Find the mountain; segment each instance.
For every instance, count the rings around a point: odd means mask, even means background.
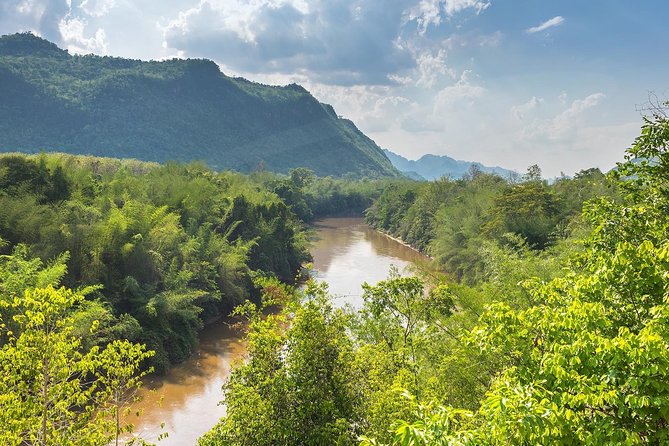
[[[432,180],[447,176],[456,179],[460,178],[470,170],[474,166],[486,173],[493,173],[506,178],[511,175],[516,175],[516,172],[499,167],[488,167],[476,162],[471,162],[456,160],[447,156],[440,156],[428,154],[424,155],[418,160],[409,160],[384,148],[384,152],[393,165],[407,176],[414,179],[416,174],[427,180]]]
[[[57,151],[163,162],[169,160],[185,161],[203,160],[216,170],[230,169],[248,172],[258,169],[285,172],[294,167],[308,167],[321,176],[397,176],[397,172],[379,147],[349,120],[338,117],[332,106],[320,103],[300,85],[270,86],[224,75],[213,61],[200,59],[147,61],[89,55],[75,56],[47,41],[28,33],[0,36],[0,151]]]

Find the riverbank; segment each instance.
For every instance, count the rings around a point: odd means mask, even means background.
[[[411,249],[425,257],[433,261],[434,259],[433,257],[411,245],[400,238],[392,235],[382,230],[375,228],[373,228],[373,229],[389,238],[394,241],[410,249]]]
[[[245,352],[243,329],[230,325],[228,319],[222,318],[203,327],[200,336],[200,343],[193,356],[183,363],[174,366],[163,376],[153,376],[139,394],[144,400],[133,408],[144,412],[137,422],[135,433],[148,441],[155,442],[162,431],[169,435],[159,442],[159,446],[176,446],[196,444],[198,438],[213,427],[225,413],[225,407],[218,404],[223,396],[221,389],[235,363],[244,359]],[[335,305],[362,306],[362,292],[361,283],[367,282],[371,284],[387,278],[391,266],[404,270],[415,264],[426,261],[427,257],[405,244],[367,226],[361,217],[319,219],[312,225],[315,237],[311,249],[313,260],[312,265],[315,278],[329,283],[330,292],[335,296]]]

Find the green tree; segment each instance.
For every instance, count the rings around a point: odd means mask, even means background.
[[[142,361],[152,356],[153,352],[147,352],[143,345],[135,344],[125,340],[115,340],[102,349],[95,358],[95,386],[99,389],[99,393],[94,396],[100,406],[96,409],[103,413],[108,414],[114,426],[114,444],[118,446],[123,433],[130,433],[134,427],[130,424],[124,424],[123,420],[128,418],[131,408],[131,404],[139,400],[137,393],[142,384],[141,379],[152,370],[139,371]]]
[[[540,168],[537,164],[535,164],[528,167],[525,175],[523,175],[523,180],[526,181],[541,181],[542,177],[542,172]]]
[[[139,387],[139,368],[142,361],[151,355],[144,347],[120,341],[103,348],[95,347],[88,351],[81,351],[81,340],[72,334],[72,309],[84,299],[83,295],[64,288],[48,287],[29,289],[6,306],[14,310],[14,319],[19,333],[7,332],[8,341],[0,351],[0,436],[9,445],[61,445],[101,445],[116,440],[123,429],[115,415],[121,407],[120,393],[130,391]]]
[[[398,351],[407,363],[416,364],[416,344],[420,342],[419,337],[424,328],[428,316],[429,306],[434,303],[428,301],[428,296],[424,291],[424,284],[418,277],[402,277],[394,270],[390,279],[382,281],[375,285],[363,284],[365,307],[371,317],[367,319],[367,324],[374,324],[379,341],[385,341],[391,349]],[[453,302],[448,300],[448,296],[444,296],[446,311],[450,311]]]
[[[224,389],[227,414],[213,430],[200,439],[200,446],[237,445],[352,445],[357,435],[356,408],[359,402],[352,344],[346,333],[346,319],[342,312],[333,308],[327,299],[326,292],[321,286],[312,283],[307,286],[305,303],[290,305],[285,314],[264,317],[251,306],[251,319],[248,336],[249,362],[236,368]],[[289,328],[285,328],[287,312],[292,314]]]
[[[555,231],[559,218],[559,203],[553,192],[544,184],[539,181],[529,181],[513,186],[495,199],[494,205],[490,211],[489,219],[482,228],[487,234],[500,241],[505,233],[513,233],[522,236],[532,248],[543,249],[551,243],[551,234]]]
[[[416,401],[415,397],[405,391],[401,395],[409,402],[412,412],[412,421],[400,420],[394,422],[390,430],[392,437],[390,444],[398,446],[460,446],[482,444],[476,442],[473,433],[466,430],[467,423],[474,417],[470,411],[453,409],[432,403],[422,404]],[[386,444],[367,436],[360,436],[360,446],[386,446]]]
[[[298,168],[289,170],[289,178],[278,181],[273,190],[294,213],[298,217],[303,221],[309,221],[313,219],[313,213],[306,201],[305,188],[311,184],[315,178],[313,171],[305,168]]]
[[[393,445],[420,444],[554,444],[621,445],[664,444],[669,441],[669,301],[669,280],[666,273],[669,269],[669,183],[667,146],[669,142],[669,124],[665,116],[658,115],[647,119],[641,134],[613,175],[618,178],[623,195],[619,201],[603,198],[592,201],[583,214],[594,230],[585,241],[585,251],[576,254],[562,276],[546,281],[535,279],[523,281],[531,305],[513,308],[504,301],[491,305],[468,336],[469,341],[482,351],[504,359],[503,369],[494,380],[476,412],[464,413],[467,419],[458,420],[457,412],[447,407],[417,413],[411,422],[398,421],[393,426],[396,433]]]

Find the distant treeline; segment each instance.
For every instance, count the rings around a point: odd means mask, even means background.
[[[516,181],[510,181],[494,174],[484,173],[475,168],[461,179],[453,180],[446,178],[432,182],[396,182],[386,187],[381,195],[366,212],[366,220],[373,227],[398,237],[437,260],[438,264],[455,278],[471,284],[481,279],[485,260],[480,248],[485,241],[493,241],[507,246],[522,243],[534,250],[541,251],[570,235],[579,225],[583,203],[595,197],[617,197],[617,187],[597,168],[580,171],[572,178],[562,177],[550,184],[541,178],[540,169],[536,165],[528,168],[528,173]]]
[[[288,176],[283,176],[270,173],[255,173],[250,176],[255,181],[260,182],[273,191],[291,208],[298,218],[305,222],[310,222],[315,219],[330,216],[363,216],[365,212],[383,192],[386,188],[396,184],[402,184],[413,181],[395,178],[377,179],[362,179],[356,180],[327,177],[317,177],[311,170],[304,168],[297,168],[291,170]]]

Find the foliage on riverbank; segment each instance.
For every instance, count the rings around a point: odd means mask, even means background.
[[[509,234],[523,238],[521,242],[537,252],[556,245],[579,228],[581,208],[584,202],[595,197],[616,197],[618,189],[597,168],[580,171],[574,178],[559,178],[552,185],[541,179],[537,166],[532,166],[520,182],[510,182],[496,175],[483,173],[475,169],[461,179],[453,180],[446,178],[428,183],[407,182],[390,184],[366,212],[366,220],[372,226],[399,238],[436,259],[441,267],[457,280],[472,284],[482,279],[485,260],[480,247],[491,242],[512,247],[516,238],[509,238]]]
[[[130,403],[135,402],[135,393],[141,385],[141,378],[152,370],[140,367],[155,353],[147,350],[145,346],[125,340],[114,340],[104,345],[84,348],[82,334],[104,336],[105,327],[89,319],[86,298],[95,291],[96,286],[75,291],[58,286],[66,270],[63,257],[46,266],[38,260],[27,260],[19,249],[14,254],[0,257],[0,397],[0,436],[3,445],[28,446],[96,446],[118,442],[121,435],[133,429],[122,420],[127,417]]]
[[[425,218],[433,230],[443,230],[447,213],[427,197],[457,197],[446,201],[446,209],[457,210],[453,220],[477,229],[477,245],[478,274],[462,274],[471,285],[445,282],[437,273],[419,279],[394,276],[374,286],[365,286],[364,307],[356,313],[333,309],[322,287],[308,286],[303,303],[296,302],[277,318],[256,318],[248,333],[251,346],[249,362],[236,369],[224,391],[229,414],[199,442],[201,446],[262,444],[283,445],[399,445],[606,444],[666,444],[669,408],[669,238],[669,121],[662,115],[649,119],[626,159],[610,177],[620,193],[610,194],[599,172],[591,171],[550,186],[532,177],[511,186],[489,176],[476,175],[461,182],[442,181],[429,185],[400,184],[384,192],[373,211],[374,217],[398,231],[411,220],[406,215],[433,205],[434,211]],[[584,197],[592,198],[585,204],[578,232],[571,230],[571,239],[565,240],[563,229]],[[399,204],[399,216],[390,211],[392,203]],[[530,202],[537,213],[524,208]],[[437,231],[428,240],[440,240]],[[461,197],[477,197],[469,203]]]
[[[305,235],[295,215],[273,191],[241,174],[214,172],[199,164],[159,166],[155,164],[100,158],[53,154],[35,156],[5,155],[0,158],[0,236],[9,242],[3,250],[27,261],[34,257],[47,261],[60,258],[66,267],[62,283],[71,288],[93,285],[102,285],[85,302],[86,313],[79,317],[83,320],[100,320],[101,330],[94,335],[81,332],[85,346],[104,345],[115,339],[126,339],[144,344],[156,353],[152,361],[157,370],[163,370],[171,363],[182,361],[191,353],[203,321],[223,315],[255,293],[251,280],[252,271],[260,270],[290,281],[308,255]]]
[[[524,444],[663,444],[668,441],[669,403],[669,281],[666,274],[669,269],[669,155],[669,119],[659,113],[646,120],[641,134],[611,176],[618,181],[623,195],[619,203],[603,197],[593,200],[584,209],[584,217],[593,229],[584,241],[584,251],[572,257],[565,270],[551,281],[529,279],[522,284],[531,298],[530,304],[515,308],[503,301],[489,306],[474,328],[466,333],[467,341],[480,351],[502,359],[500,372],[495,374],[486,393],[474,411],[462,411],[446,406],[421,407],[413,417],[394,423],[395,436],[392,445],[451,444],[471,445]],[[381,444],[367,439],[362,445]]]
[[[370,179],[348,180],[330,177],[317,177],[311,170],[303,168],[291,169],[288,177],[265,172],[252,174],[251,178],[277,194],[303,222],[309,222],[319,218],[337,216],[363,216],[366,209],[368,209],[382,193],[389,185],[406,183],[406,179]]]

